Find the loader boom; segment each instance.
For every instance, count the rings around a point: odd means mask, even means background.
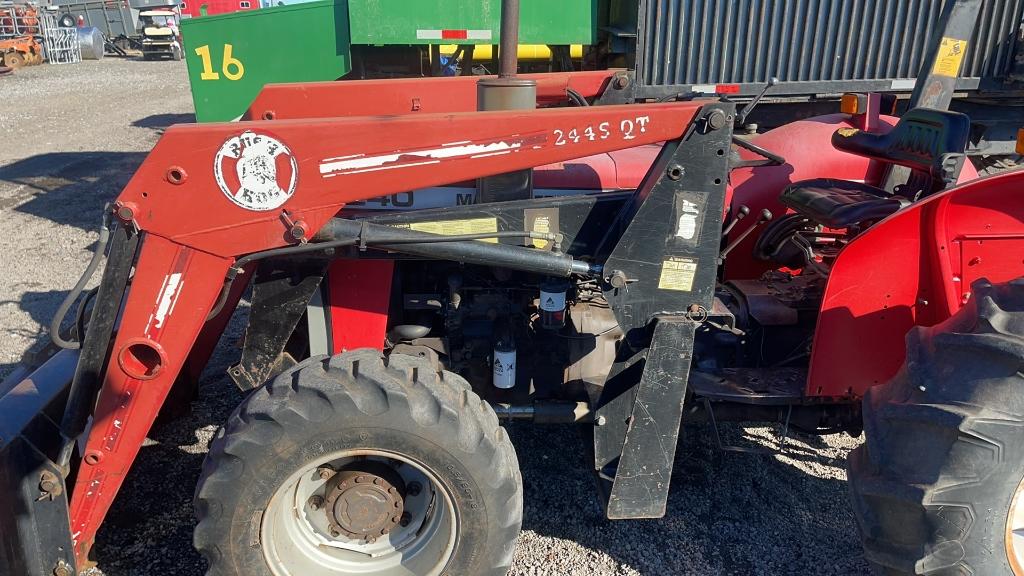
[[[71,529],[78,566],[84,565],[98,529],[172,385],[199,336],[237,258],[247,254],[303,243],[312,238],[347,202],[487,176],[682,137],[702,107],[701,102],[547,110],[267,121],[172,127],[163,136],[117,200],[115,211],[123,226],[140,234],[135,272],[125,295],[122,318],[108,356],[83,460],[70,499]]]

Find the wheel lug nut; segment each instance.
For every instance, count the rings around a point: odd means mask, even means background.
[[[340,536],[340,531],[335,528],[331,527],[330,532],[331,536],[336,538]]]
[[[324,502],[323,498],[318,495],[314,495],[309,499],[308,504],[311,509],[315,511],[319,510],[322,506]]]
[[[416,482],[413,482],[408,485],[407,491],[410,496],[416,496],[422,491],[422,487],[420,483]]]
[[[366,477],[362,475],[360,475],[356,477],[355,481],[358,483],[362,483],[366,482]]]
[[[336,474],[334,469],[328,465],[324,465],[317,468],[317,474],[321,480],[325,480],[329,479]]]
[[[409,525],[411,521],[411,513],[406,512],[401,515],[399,522],[400,526],[405,527]]]

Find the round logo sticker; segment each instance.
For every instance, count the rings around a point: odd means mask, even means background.
[[[298,175],[297,162],[290,150],[280,141],[268,135],[248,131],[231,138],[222,144],[215,157],[214,166],[214,175],[219,188],[231,201],[244,208],[256,211],[273,210],[287,201],[295,191]]]

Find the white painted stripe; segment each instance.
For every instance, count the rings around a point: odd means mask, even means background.
[[[425,161],[388,166],[377,166],[351,170],[335,173],[325,174],[324,179],[341,175],[390,170],[418,166],[441,163],[441,160],[429,160]]]
[[[692,91],[694,92],[706,94],[715,94],[717,91],[717,85],[711,84],[707,85],[692,85]]]
[[[424,40],[433,40],[442,38],[442,30],[417,30],[417,39]]]
[[[151,333],[151,329],[157,330],[162,328],[167,316],[172,312],[177,300],[181,293],[181,286],[183,286],[182,273],[173,273],[165,277],[162,287],[157,299],[154,311],[148,319],[146,328],[144,332],[151,337],[156,336]]]
[[[504,151],[491,152],[478,154],[470,156],[471,159],[481,158],[494,156],[503,155],[511,153],[511,150],[502,150]]]
[[[915,87],[916,83],[916,79],[900,79],[898,80],[893,80],[891,83],[891,89],[896,90],[911,90]]]
[[[486,30],[467,30],[467,39],[480,40],[492,40],[492,31],[488,29]]]
[[[348,159],[340,160],[329,158],[320,162],[319,171],[325,178],[341,174],[352,174],[409,167],[435,163],[445,159],[463,158],[498,152],[515,151],[522,146],[521,141],[506,142],[500,141],[486,144],[468,144],[421,150],[400,151],[395,153],[370,156],[361,155]],[[406,161],[395,164],[402,159]]]

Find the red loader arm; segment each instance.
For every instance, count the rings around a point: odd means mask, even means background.
[[[460,76],[456,77],[443,77],[278,84],[267,85],[254,100],[243,118],[247,120],[314,118],[401,114],[412,113],[471,112],[477,109],[477,84],[480,79],[496,77]],[[538,106],[564,103],[567,98],[567,89],[573,89],[585,98],[598,97],[617,73],[613,70],[568,73],[522,74],[519,79],[536,81]],[[374,98],[366,99],[366,93],[374,93]]]
[[[118,198],[115,212],[124,224],[142,232],[137,261],[109,357],[82,464],[70,499],[71,529],[78,566],[83,566],[99,527],[166,396],[206,322],[231,265],[242,255],[294,244],[311,238],[347,202],[503,173],[681,137],[702,106],[700,102],[519,111],[268,121],[170,127]]]

